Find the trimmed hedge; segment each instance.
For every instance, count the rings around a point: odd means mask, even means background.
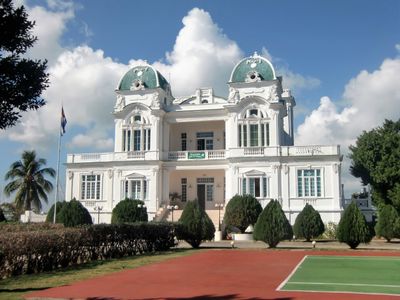
[[[56,223],[62,223],[60,219],[60,212],[64,206],[65,206],[67,202],[63,201],[57,201],[56,221]],[[46,217],[46,222],[53,223],[54,219],[54,203],[49,210]]]
[[[59,228],[47,230],[18,230],[13,232],[2,231],[0,238],[0,278],[16,275],[43,272],[91,261],[137,255],[142,253],[166,250],[174,246],[174,234],[175,226],[168,223],[137,223],[135,224],[101,225],[96,225],[77,228]]]

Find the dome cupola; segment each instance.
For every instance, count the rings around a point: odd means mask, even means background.
[[[230,78],[230,82],[234,83],[237,82],[247,82],[270,81],[276,79],[275,71],[271,63],[266,59],[255,52],[254,55],[243,59],[235,66],[231,74]]]
[[[117,90],[124,91],[134,91],[148,89],[153,89],[160,88],[164,90],[169,89],[169,84],[165,78],[156,70],[152,66],[146,65],[144,66],[137,66],[129,70],[122,78],[119,83]]]

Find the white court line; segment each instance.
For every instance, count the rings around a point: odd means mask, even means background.
[[[376,256],[331,256],[315,255],[311,255],[310,254],[309,259],[333,259],[331,260],[340,259],[352,259],[350,260],[359,259],[378,260],[400,260],[400,258],[396,256],[386,256],[382,257]]]
[[[373,284],[369,284],[345,283],[340,283],[328,282],[330,283],[322,282],[291,282],[288,284],[314,285],[332,285],[351,286],[368,286],[379,287],[383,287],[400,288],[400,285],[391,285]]]
[[[300,266],[308,256],[309,255],[305,255],[303,258],[296,266],[284,281],[278,286],[276,290],[279,291],[290,279]]]
[[[324,293],[343,294],[351,294],[370,295],[389,296],[395,296],[400,297],[400,294],[383,293],[369,292],[364,292],[344,291],[336,291],[322,290],[324,291],[318,290],[298,290],[293,289],[289,290],[280,290],[280,292],[294,292],[309,293],[307,292],[316,293]]]

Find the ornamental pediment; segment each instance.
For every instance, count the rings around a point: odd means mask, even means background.
[[[132,173],[125,176],[125,177],[130,179],[133,178],[145,178],[145,176],[141,174],[137,173]]]
[[[247,172],[244,173],[244,175],[249,176],[265,176],[265,172],[260,171],[258,170],[253,170],[255,169],[251,170]]]

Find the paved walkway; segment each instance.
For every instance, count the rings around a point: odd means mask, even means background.
[[[377,299],[377,295],[340,294],[318,293],[305,293],[276,291],[276,289],[305,255],[313,254],[324,255],[384,255],[400,256],[400,251],[378,251],[308,250],[304,250],[300,247],[293,250],[235,249],[216,249],[205,251],[200,251],[192,255],[171,259],[166,261],[91,279],[69,285],[28,294],[26,297],[30,299],[151,299],[284,299]],[[399,297],[379,296],[379,299],[399,299]],[[229,242],[222,242],[220,246],[230,246]],[[244,246],[246,242],[239,242],[238,247]],[[251,244],[258,247],[258,243]],[[212,246],[209,242],[206,246]]]

